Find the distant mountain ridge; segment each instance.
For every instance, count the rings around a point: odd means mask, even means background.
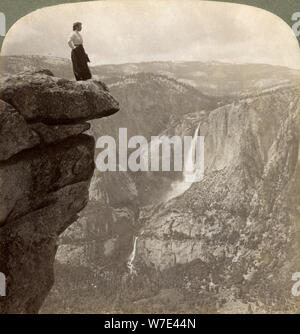
[[[153,62],[130,63],[120,64],[96,65],[90,64],[93,75],[97,75],[101,80],[105,81],[108,85],[120,80],[120,78],[128,75],[137,74],[143,72],[149,72],[169,77],[191,86],[199,90],[204,94],[215,96],[235,96],[241,93],[248,93],[258,91],[263,88],[268,88],[288,83],[300,81],[300,70],[292,69],[280,66],[276,66],[265,64],[236,64],[217,62],[208,62],[190,61],[186,62],[158,61]],[[1,73],[14,74],[25,69],[37,69],[48,68],[56,75],[64,78],[73,79],[72,66],[70,59],[56,57],[31,55],[33,56],[0,56],[0,65]]]
[[[250,90],[257,90],[288,82],[296,82],[300,80],[300,71],[283,67],[263,64],[235,64],[216,62],[211,62],[205,63],[196,61],[194,62],[146,62],[136,64],[132,63],[116,65],[105,65],[101,66],[102,79],[108,79],[118,73],[125,75],[130,73],[149,72],[165,75],[190,85],[200,90],[202,93],[214,96],[218,96],[233,95],[241,91],[246,92]],[[94,68],[96,73],[101,67],[97,66]]]

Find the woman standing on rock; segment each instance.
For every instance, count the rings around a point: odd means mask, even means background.
[[[82,23],[77,22],[73,24],[73,32],[68,41],[68,44],[72,50],[71,55],[72,62],[73,66],[73,70],[75,77],[77,81],[82,80],[86,80],[91,79],[92,75],[88,66],[88,62],[90,62],[88,55],[85,52],[83,45],[83,40],[80,32],[82,29]]]

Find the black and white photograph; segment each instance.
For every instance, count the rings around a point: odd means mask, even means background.
[[[298,40],[292,28],[278,16],[264,9],[237,3],[194,0],[103,0],[60,4],[38,9],[22,17],[7,31],[2,45],[0,63],[0,314],[300,314],[300,52]]]

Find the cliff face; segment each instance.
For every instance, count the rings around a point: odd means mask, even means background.
[[[205,136],[205,158],[206,168],[204,180],[194,183],[188,191],[163,205],[154,207],[146,220],[137,244],[136,262],[164,272],[167,278],[168,273],[173,272],[169,277],[168,286],[175,286],[192,302],[206,301],[204,309],[223,312],[278,312],[299,311],[299,302],[291,295],[292,275],[299,270],[299,207],[299,153],[300,111],[299,102],[300,86],[296,85],[267,91],[260,94],[217,109],[211,112],[206,120],[200,121],[200,134]],[[180,284],[180,274],[184,276]],[[176,276],[178,282],[171,278]]]
[[[64,230],[77,219],[77,213],[83,209],[87,202],[89,185],[94,169],[94,138],[81,133],[89,129],[90,125],[85,121],[111,115],[118,111],[119,106],[109,93],[105,85],[98,81],[75,82],[54,77],[49,70],[35,72],[29,71],[3,78],[0,83],[0,259],[0,271],[6,275],[7,283],[7,296],[0,299],[0,313],[33,313],[38,311],[53,284],[53,265],[57,247],[57,239]]]

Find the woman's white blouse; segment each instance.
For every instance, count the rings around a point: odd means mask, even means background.
[[[74,45],[82,44],[83,43],[83,39],[81,35],[78,31],[74,31],[71,35],[68,41],[68,44],[72,49],[76,47]]]

